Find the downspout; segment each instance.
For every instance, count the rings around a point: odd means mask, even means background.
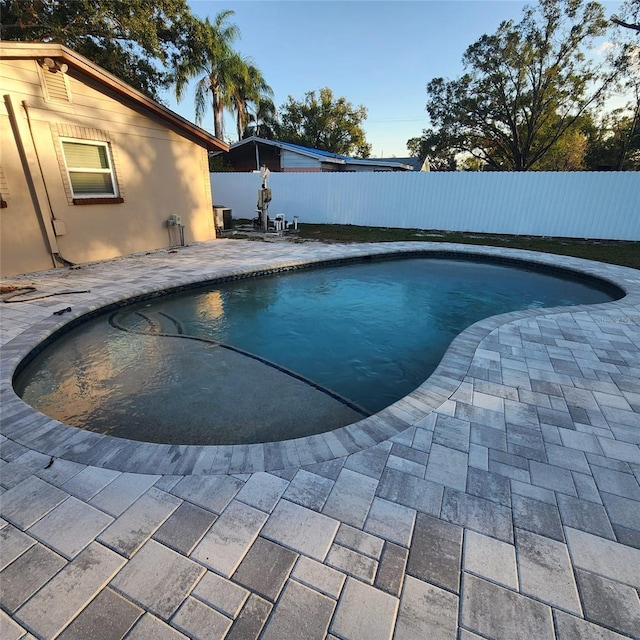
[[[259,147],[259,144],[256,140],[255,145],[256,165],[256,170],[260,172],[261,167],[260,166]]]
[[[44,190],[44,194],[46,197],[46,203],[50,216],[48,219],[51,226],[56,218],[55,213],[51,204],[51,200],[49,196],[40,161],[33,133],[29,111],[28,103],[24,100],[22,103],[26,116],[33,149],[37,163],[40,176]],[[76,263],[69,261],[63,256],[58,247],[54,257],[65,266],[71,267],[76,265]],[[53,226],[54,238],[55,236],[55,229]],[[57,239],[55,242],[57,248]]]
[[[73,266],[71,262],[65,259],[60,253],[52,221],[53,215],[41,167],[36,150],[30,125],[26,101],[22,103],[26,116],[26,120],[20,117],[11,95],[3,95],[17,147],[23,167],[25,176],[35,211],[45,235],[47,246],[52,258],[53,267],[59,267],[58,263],[68,266]]]

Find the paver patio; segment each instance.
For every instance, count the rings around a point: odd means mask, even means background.
[[[640,636],[640,271],[564,257],[499,249],[425,243],[336,245],[219,240],[198,245],[13,278],[8,281],[34,283],[41,293],[87,289],[91,291],[1,306],[0,638],[126,639],[331,640],[478,640],[614,640]],[[10,383],[14,369],[30,349],[66,323],[104,305],[172,286],[320,261],[423,250],[531,259],[555,267],[571,268],[615,282],[628,293],[622,300],[601,305],[517,312],[477,322],[455,340],[435,373],[418,390],[373,417],[327,434],[267,445],[208,447],[143,444],[81,431],[40,415],[17,398]],[[61,317],[52,313],[68,305],[73,310]]]

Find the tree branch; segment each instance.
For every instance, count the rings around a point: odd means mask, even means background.
[[[627,23],[621,20],[615,15],[610,18],[610,21],[619,26],[630,29],[640,32],[640,24],[632,23]]]

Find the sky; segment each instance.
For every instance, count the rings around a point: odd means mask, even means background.
[[[237,25],[241,34],[234,47],[241,55],[251,57],[274,92],[274,103],[278,108],[291,96],[300,102],[308,91],[329,87],[336,98],[343,96],[355,106],[364,105],[369,115],[363,125],[367,140],[372,146],[372,157],[408,157],[407,140],[420,135],[429,122],[425,108],[427,82],[436,77],[454,79],[463,73],[462,56],[467,47],[484,34],[493,34],[503,20],[520,21],[525,2],[514,0],[228,0],[222,2],[209,0],[188,0],[193,13],[200,17],[214,17],[223,10],[235,11],[229,21]],[[193,122],[195,114],[192,84],[179,104],[170,94],[165,97],[168,106]],[[225,122],[225,141],[236,142],[234,122],[228,118]],[[213,114],[209,109],[200,126],[213,132]],[[619,7],[620,2],[603,2],[608,16]]]

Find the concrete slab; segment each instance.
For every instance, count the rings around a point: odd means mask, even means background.
[[[180,505],[181,501],[173,495],[151,488],[113,523],[98,536],[98,540],[123,555],[130,557],[143,545],[160,526]]]
[[[2,500],[0,504],[0,515],[20,529],[27,529],[70,496],[66,493],[34,476],[30,476],[20,483],[2,494]]]
[[[278,505],[264,527],[261,535],[319,561],[324,560],[335,537],[340,523],[333,519],[282,499]]]
[[[485,536],[470,530],[465,530],[465,537],[463,566],[465,571],[472,573],[512,589],[518,590],[518,575],[516,562],[515,547],[511,545],[491,537]]]
[[[520,582],[520,592],[534,597],[553,606],[581,616],[582,612],[579,595],[566,545],[524,530],[516,530],[516,545]]]
[[[394,636],[394,640],[413,640],[420,637],[445,638],[454,638],[457,630],[458,606],[458,597],[451,593],[435,586],[407,576],[401,599],[397,622]]]
[[[195,640],[223,640],[233,621],[196,599],[188,597],[173,617],[172,624]]]
[[[267,514],[237,501],[233,501],[218,518],[191,554],[192,559],[228,578],[233,574],[258,535],[260,530],[267,519]]]
[[[461,620],[465,627],[493,640],[527,640],[533,638],[544,640],[554,640],[554,633],[551,608],[534,600],[470,575],[465,575],[462,599],[462,611]]]
[[[135,555],[110,583],[112,587],[149,611],[166,621],[173,615],[201,577],[205,572],[204,567],[150,539]]]
[[[257,595],[253,594],[249,598],[237,619],[236,619],[225,640],[257,640],[272,609],[272,604]]]
[[[262,640],[277,640],[294,637],[300,640],[324,640],[336,603],[330,598],[294,581],[290,581],[284,591],[279,604],[269,621],[262,636]]]
[[[81,611],[108,582],[125,563],[125,559],[100,544],[93,542],[49,581],[15,613],[15,618],[36,635],[43,638],[54,638]]]
[[[392,635],[398,608],[398,599],[371,586],[367,585],[352,578],[348,578],[337,610],[332,622],[330,631],[339,637],[347,637],[353,640],[390,640]]]
[[[192,593],[192,595],[212,607],[218,610],[230,618],[235,619],[249,596],[250,592],[234,583],[210,571],[208,571],[198,583]]]
[[[315,590],[320,592],[334,599],[338,599],[346,578],[345,574],[316,561],[304,556],[300,556],[292,572],[292,577]]]
[[[264,538],[258,537],[232,576],[233,581],[247,588],[272,602],[277,600],[292,569],[298,557],[296,553]]]
[[[110,589],[106,588],[101,592],[63,632],[58,638],[62,640],[83,640],[90,638],[97,640],[125,636],[128,631],[143,614],[143,610]]]
[[[40,544],[35,544],[20,556],[2,572],[2,588],[0,592],[0,602],[7,611],[14,612],[66,565],[65,559]]]
[[[73,558],[104,530],[108,526],[114,521],[112,517],[73,497],[70,497],[59,505],[28,529],[28,533],[45,544],[53,550],[69,559]]]
[[[375,587],[384,591],[395,597],[399,597],[405,576],[405,572],[408,559],[408,550],[392,543],[386,542],[382,553],[374,583]]]

